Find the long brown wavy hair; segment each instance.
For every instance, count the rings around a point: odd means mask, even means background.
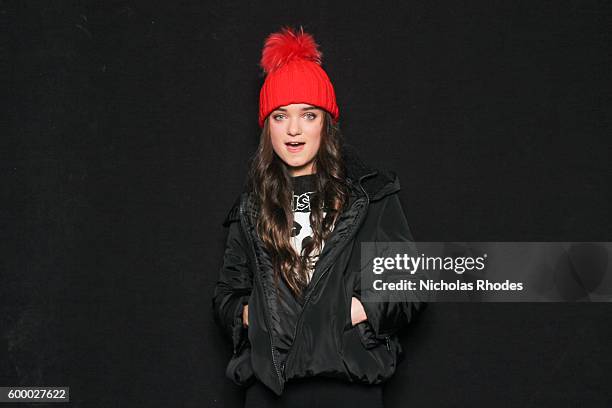
[[[315,185],[317,193],[312,195],[310,221],[313,232],[313,239],[303,246],[301,254],[297,253],[291,244],[291,235],[293,227],[293,217],[292,204],[293,196],[291,175],[288,167],[274,151],[269,130],[269,118],[265,119],[258,148],[252,160],[249,172],[249,184],[260,207],[259,217],[257,221],[256,230],[271,258],[276,284],[281,277],[296,297],[301,298],[308,283],[308,255],[314,251],[321,253],[323,241],[326,241],[344,207],[348,201],[348,188],[346,184],[346,168],[341,154],[342,136],[338,126],[334,124],[330,114],[324,111],[320,146],[314,161]],[[322,211],[326,212],[325,218]]]

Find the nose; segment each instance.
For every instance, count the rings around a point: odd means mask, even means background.
[[[299,122],[299,120],[294,118],[295,119],[290,119],[288,125],[287,130],[287,134],[291,136],[296,136],[300,134],[301,134],[301,130]]]

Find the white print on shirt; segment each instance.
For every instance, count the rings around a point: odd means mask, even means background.
[[[292,211],[301,211],[299,212],[305,211],[310,212],[310,195],[314,193],[312,190],[311,192],[307,192],[298,195],[296,194],[293,195],[292,207]]]
[[[301,249],[313,239],[313,234],[310,223],[310,196],[315,192],[312,191],[301,194],[293,194],[292,207],[294,218],[294,222],[291,237],[291,241],[292,245],[298,254],[301,254]],[[317,261],[318,261],[320,252],[315,251],[314,249],[308,257],[308,269],[309,273],[308,282],[311,278]],[[323,241],[321,251],[324,245]],[[325,216],[325,211],[322,215]]]

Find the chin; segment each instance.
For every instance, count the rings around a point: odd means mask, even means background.
[[[303,151],[302,154],[297,155],[283,154],[278,154],[278,156],[282,161],[286,165],[294,169],[298,169],[303,167],[307,165],[313,160],[315,156],[305,155]]]
[[[306,165],[308,161],[304,160],[296,160],[295,158],[291,158],[291,159],[285,161],[286,164],[291,167],[301,167]]]

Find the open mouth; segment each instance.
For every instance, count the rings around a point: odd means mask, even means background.
[[[301,152],[304,148],[305,142],[286,142],[285,144],[287,148],[287,150],[291,153],[297,153]]]

